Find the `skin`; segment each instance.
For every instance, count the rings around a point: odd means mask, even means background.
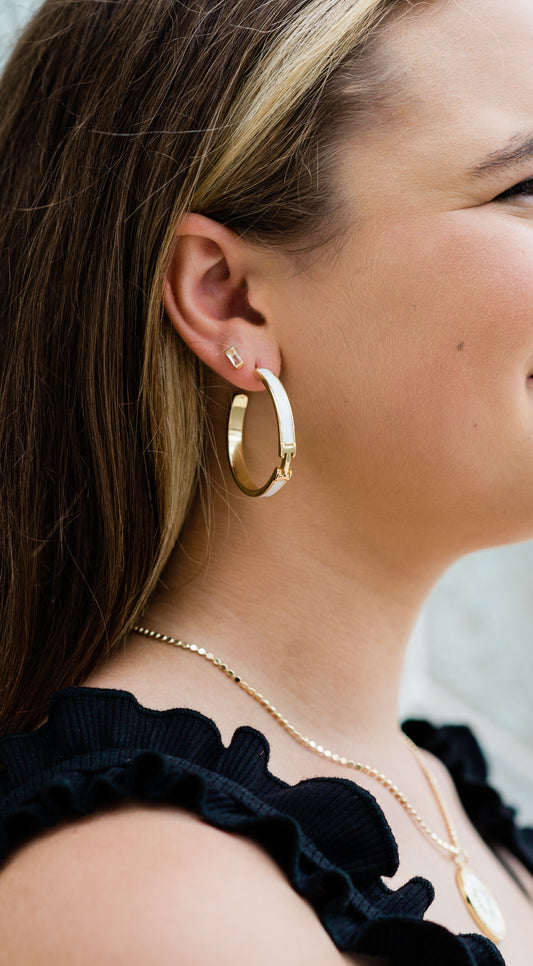
[[[378,129],[346,138],[337,174],[352,221],[341,243],[304,261],[253,245],[207,219],[192,214],[182,221],[164,295],[167,313],[179,333],[215,373],[211,404],[215,445],[211,453],[212,492],[208,512],[200,500],[143,623],[210,648],[272,700],[295,726],[337,752],[366,760],[393,778],[432,828],[444,835],[442,816],[425,779],[400,737],[395,709],[404,650],[418,612],[432,584],[455,557],[484,545],[525,538],[533,533],[533,205],[530,188],[502,197],[514,185],[533,177],[533,157],[474,179],[468,171],[519,133],[533,131],[533,11],[529,0],[467,0],[417,6],[389,26],[385,43],[404,68],[405,96]],[[87,683],[130,689],[146,705],[160,709],[185,704],[214,717],[226,743],[237,726],[248,723],[263,731],[271,743],[271,770],[289,782],[320,774],[350,775],[336,765],[319,761],[280,730],[252,699],[193,656],[132,636],[123,650]],[[258,479],[272,468],[272,408],[253,375],[256,365],[280,372],[295,414],[298,450],[292,483],[271,500],[252,501],[237,492],[224,461],[224,425],[231,391],[242,388],[253,395],[247,427],[250,466]],[[382,806],[399,844],[401,863],[394,885],[417,873],[431,878],[438,892],[429,916],[458,932],[476,929],[454,888],[452,862],[428,844],[402,808],[374,782],[360,777]],[[510,931],[500,948],[509,966],[522,966],[533,939],[532,905],[471,827],[445,771],[432,762],[474,867],[498,897]],[[223,352],[236,345],[246,365],[233,371]],[[217,866],[219,848],[211,843],[201,873]],[[200,844],[187,824],[191,855]],[[257,923],[268,921],[269,897]]]

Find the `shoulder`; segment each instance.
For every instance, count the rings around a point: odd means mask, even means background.
[[[17,962],[18,966],[66,966],[75,960],[80,966],[98,961],[100,966],[123,963],[164,966],[180,962],[200,966],[214,962],[252,966],[304,962],[308,965],[333,966],[343,960],[310,907],[293,890],[271,858],[250,841],[209,827],[192,815],[170,807],[131,806],[103,813],[49,832],[17,851],[0,875],[0,931],[2,935],[0,962]]]

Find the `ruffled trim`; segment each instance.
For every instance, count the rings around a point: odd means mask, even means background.
[[[516,822],[516,810],[504,803],[500,795],[487,781],[487,765],[479,745],[471,731],[465,726],[442,726],[437,728],[427,722],[409,720],[402,727],[415,743],[437,756],[445,765],[452,776],[462,803],[470,819],[486,842],[503,846],[512,854],[533,874],[533,828],[519,828]]]
[[[502,966],[503,960],[492,942],[476,934],[455,936],[443,927],[422,919],[434,895],[430,882],[417,877],[393,891],[381,880],[398,870],[397,844],[374,796],[347,779],[315,778],[290,787],[268,771],[269,747],[263,735],[248,727],[239,728],[226,749],[214,723],[195,711],[180,709],[160,712],[144,709],[129,692],[87,688],[68,688],[54,696],[48,721],[37,731],[0,740],[0,758],[5,765],[0,777],[0,861],[25,840],[59,823],[93,813],[118,802],[131,800],[171,804],[191,810],[215,827],[249,837],[263,847],[284,871],[296,892],[309,901],[338,949],[388,957],[393,964],[415,966]]]

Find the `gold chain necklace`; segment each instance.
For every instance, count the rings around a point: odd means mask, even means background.
[[[468,867],[469,855],[460,845],[455,825],[436,778],[427,765],[419,749],[407,736],[403,736],[431,788],[444,820],[450,839],[450,843],[432,831],[394,782],[378,770],[368,765],[336,754],[298,731],[276,708],[271,702],[222,661],[204,648],[140,626],[134,626],[133,631],[138,634],[196,654],[220,670],[262,706],[286,732],[316,755],[340,765],[365,774],[379,782],[401,805],[421,831],[434,846],[452,857],[456,865],[456,881],[461,896],[470,914],[481,931],[496,944],[506,936],[505,922],[496,900],[474,872]]]

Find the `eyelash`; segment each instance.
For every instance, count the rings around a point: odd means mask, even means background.
[[[529,178],[515,185],[503,192],[499,194],[495,200],[500,201],[514,198],[523,195],[533,195],[533,178]]]

